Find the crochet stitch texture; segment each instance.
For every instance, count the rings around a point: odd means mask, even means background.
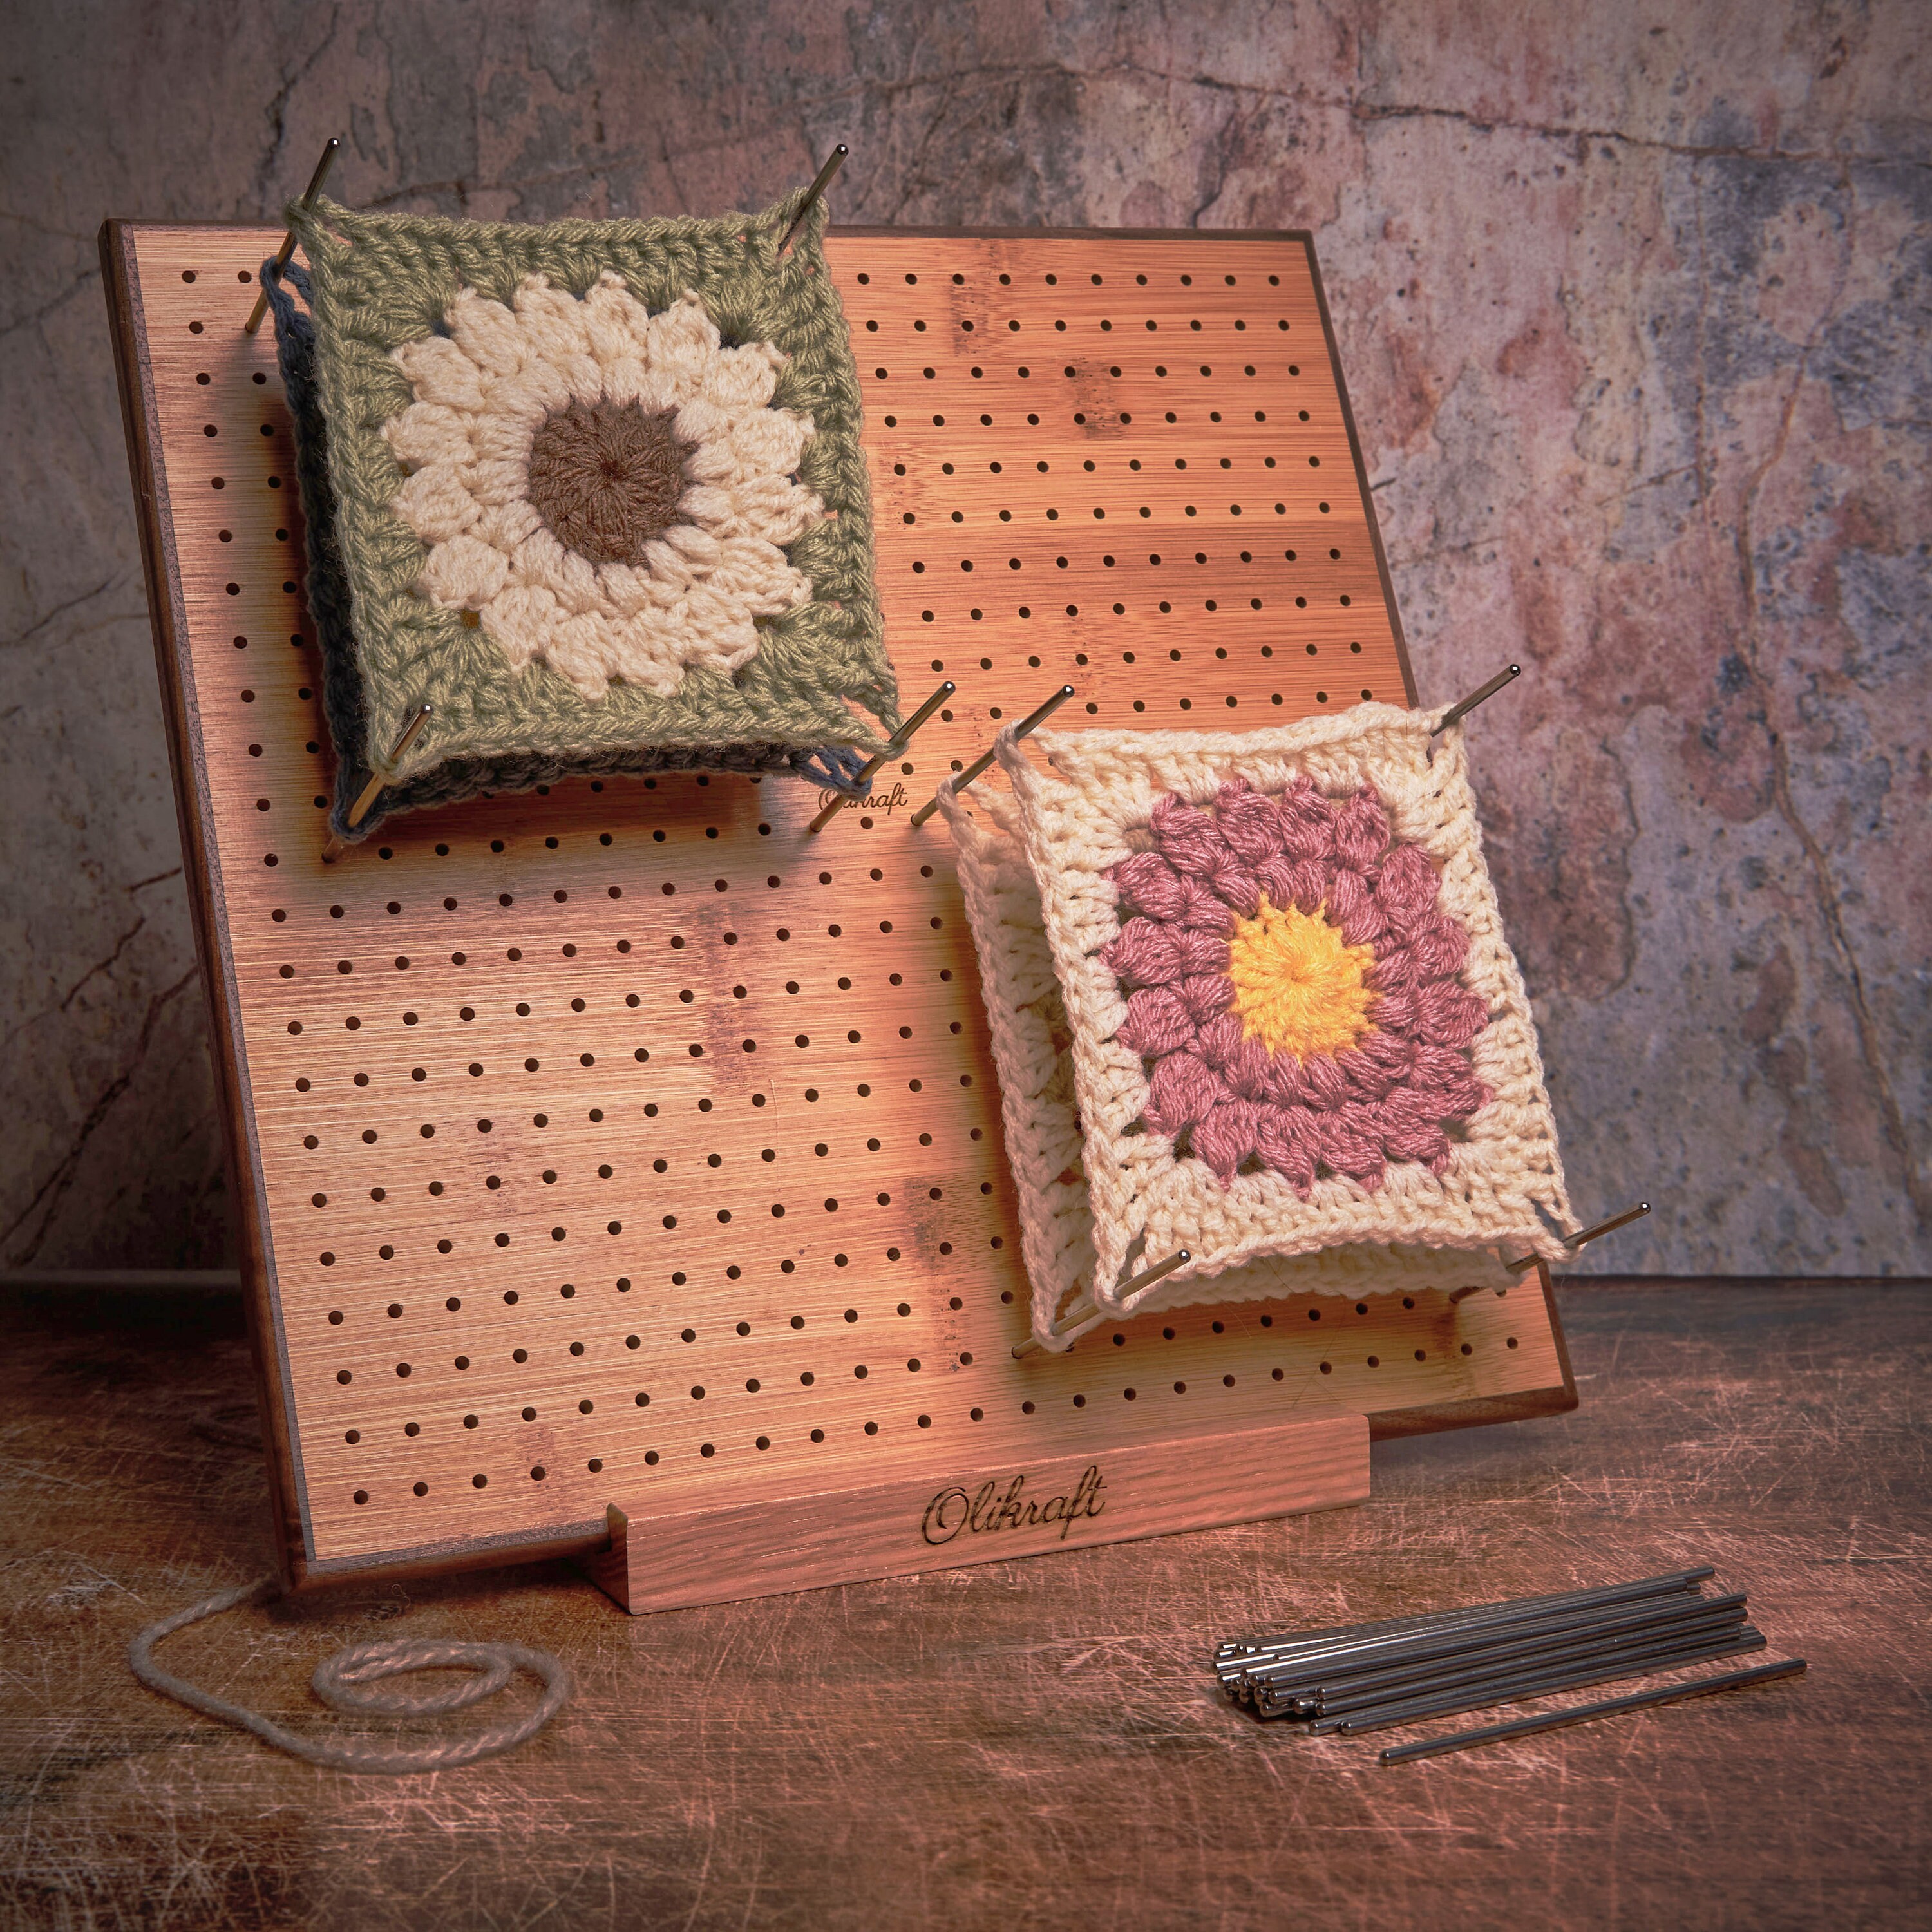
[[[803,190],[760,215],[508,225],[356,213],[328,201],[287,212],[308,257],[309,344],[284,342],[284,368],[305,352],[298,441],[320,443],[322,459],[302,464],[305,512],[328,515],[346,622],[316,610],[338,770],[334,831],[364,838],[385,812],[588,773],[692,767],[794,771],[840,786],[898,719],[875,590],[859,390],[842,311],[823,259],[824,204],[814,206],[783,261],[776,248]],[[350,829],[345,808],[424,702],[433,710],[368,818]],[[295,306],[276,290],[278,335]],[[686,487],[661,473],[668,452]]]
[[[1510,1280],[1500,1258],[1563,1252],[1556,1228],[1574,1228],[1531,1015],[1484,866],[1460,733],[1446,733],[1430,757],[1430,716],[1367,703],[1342,716],[1250,734],[1041,732],[1046,773],[1007,738],[999,746],[1015,797],[959,799],[942,787],[991,1013],[1037,1330],[1044,1338],[1076,1283],[1108,1314],[1146,1304]],[[1122,1301],[1119,1283],[1184,1246],[1195,1256],[1187,1269]]]

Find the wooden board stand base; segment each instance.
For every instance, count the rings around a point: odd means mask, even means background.
[[[623,1608],[635,1615],[1336,1508],[1366,1501],[1370,1491],[1368,1418],[1363,1414],[1333,1414],[1283,1424],[1065,1455],[1016,1469],[904,1471],[889,1482],[750,1504],[632,1517],[611,1505],[610,1549],[585,1561],[586,1572]]]
[[[286,412],[268,334],[242,331],[278,230],[108,224],[102,240],[182,834],[231,1162],[284,1573],[292,1588],[566,1556],[588,1561],[631,1608],[692,1604],[1331,1506],[1366,1496],[1366,1439],[1557,1413],[1576,1401],[1545,1270],[1497,1288],[1495,1266],[1448,1256],[1439,1281],[1158,1312],[1018,1360],[1030,1300],[985,1010],[947,835],[910,810],[1063,681],[1077,688],[1063,722],[1137,728],[1267,725],[1414,692],[1310,241],[1301,234],[834,232],[826,248],[859,356],[886,628],[908,710],[944,676],[958,689],[860,804],[813,831],[821,800],[801,784],[706,775],[581,781],[398,818],[333,866],[321,856],[330,767]]]

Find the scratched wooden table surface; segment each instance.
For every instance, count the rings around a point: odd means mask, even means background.
[[[565,1567],[469,1576],[236,1616],[178,1638],[164,1654],[206,1683],[320,1729],[306,1676],[338,1644],[390,1631],[518,1639],[556,1651],[577,1675],[578,1697],[544,1736],[509,1757],[430,1778],[358,1780],[310,1768],[140,1690],[122,1660],[128,1637],[148,1618],[268,1567],[260,1459],[211,1437],[250,1387],[236,1305],[12,1300],[0,1371],[0,1596],[8,1630],[0,1657],[0,1895],[8,1923],[58,1926],[959,1926],[1393,1924],[1864,1925],[1919,1922],[1928,1897],[1925,1371],[1932,1292],[1920,1286],[1579,1287],[1563,1297],[1583,1405],[1573,1416],[1377,1445],[1375,1500],[1346,1512],[631,1620]],[[1796,1683],[1388,1771],[1364,1744],[1264,1730],[1215,1701],[1204,1662],[1213,1639],[1255,1628],[1375,1616],[1657,1571],[1706,1559],[1744,1589],[1774,1649],[1811,1660]]]

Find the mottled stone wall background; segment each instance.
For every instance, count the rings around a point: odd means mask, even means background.
[[[1516,658],[1528,674],[1473,721],[1476,766],[1506,910],[1538,1005],[1576,1200],[1586,1215],[1648,1196],[1659,1212],[1584,1265],[1666,1272],[1932,1273],[1927,1003],[1932,923],[1927,453],[1932,442],[1932,35],[1916,1],[1721,0],[1184,4],[962,0],[950,7],[690,4],[94,0],[9,9],[0,139],[0,772],[7,838],[0,865],[0,1264],[215,1265],[230,1252],[227,1206],[94,236],[104,216],[257,220],[300,188],[328,132],[348,136],[334,189],[358,203],[522,218],[758,204],[802,178],[835,140],[852,142],[836,215],[869,223],[1310,226],[1316,232],[1422,694],[1439,701]]]

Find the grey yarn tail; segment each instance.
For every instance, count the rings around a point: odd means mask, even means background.
[[[518,1718],[458,1739],[382,1746],[366,1743],[334,1743],[298,1736],[265,1716],[208,1692],[160,1667],[152,1654],[159,1641],[193,1624],[245,1604],[270,1601],[283,1594],[273,1576],[209,1596],[144,1628],[129,1643],[128,1658],[134,1674],[147,1688],[217,1719],[247,1730],[280,1750],[318,1766],[361,1773],[410,1774],[453,1768],[505,1751],[536,1735],[568,1700],[572,1687],[563,1664],[549,1653],[513,1643],[406,1638],[344,1648],[318,1666],[311,1682],[316,1695],[335,1709],[389,1715],[436,1714],[464,1708],[502,1690],[520,1668],[542,1680],[544,1692],[536,1708]],[[395,1676],[429,1669],[473,1672],[469,1681],[422,1693],[371,1688]]]

